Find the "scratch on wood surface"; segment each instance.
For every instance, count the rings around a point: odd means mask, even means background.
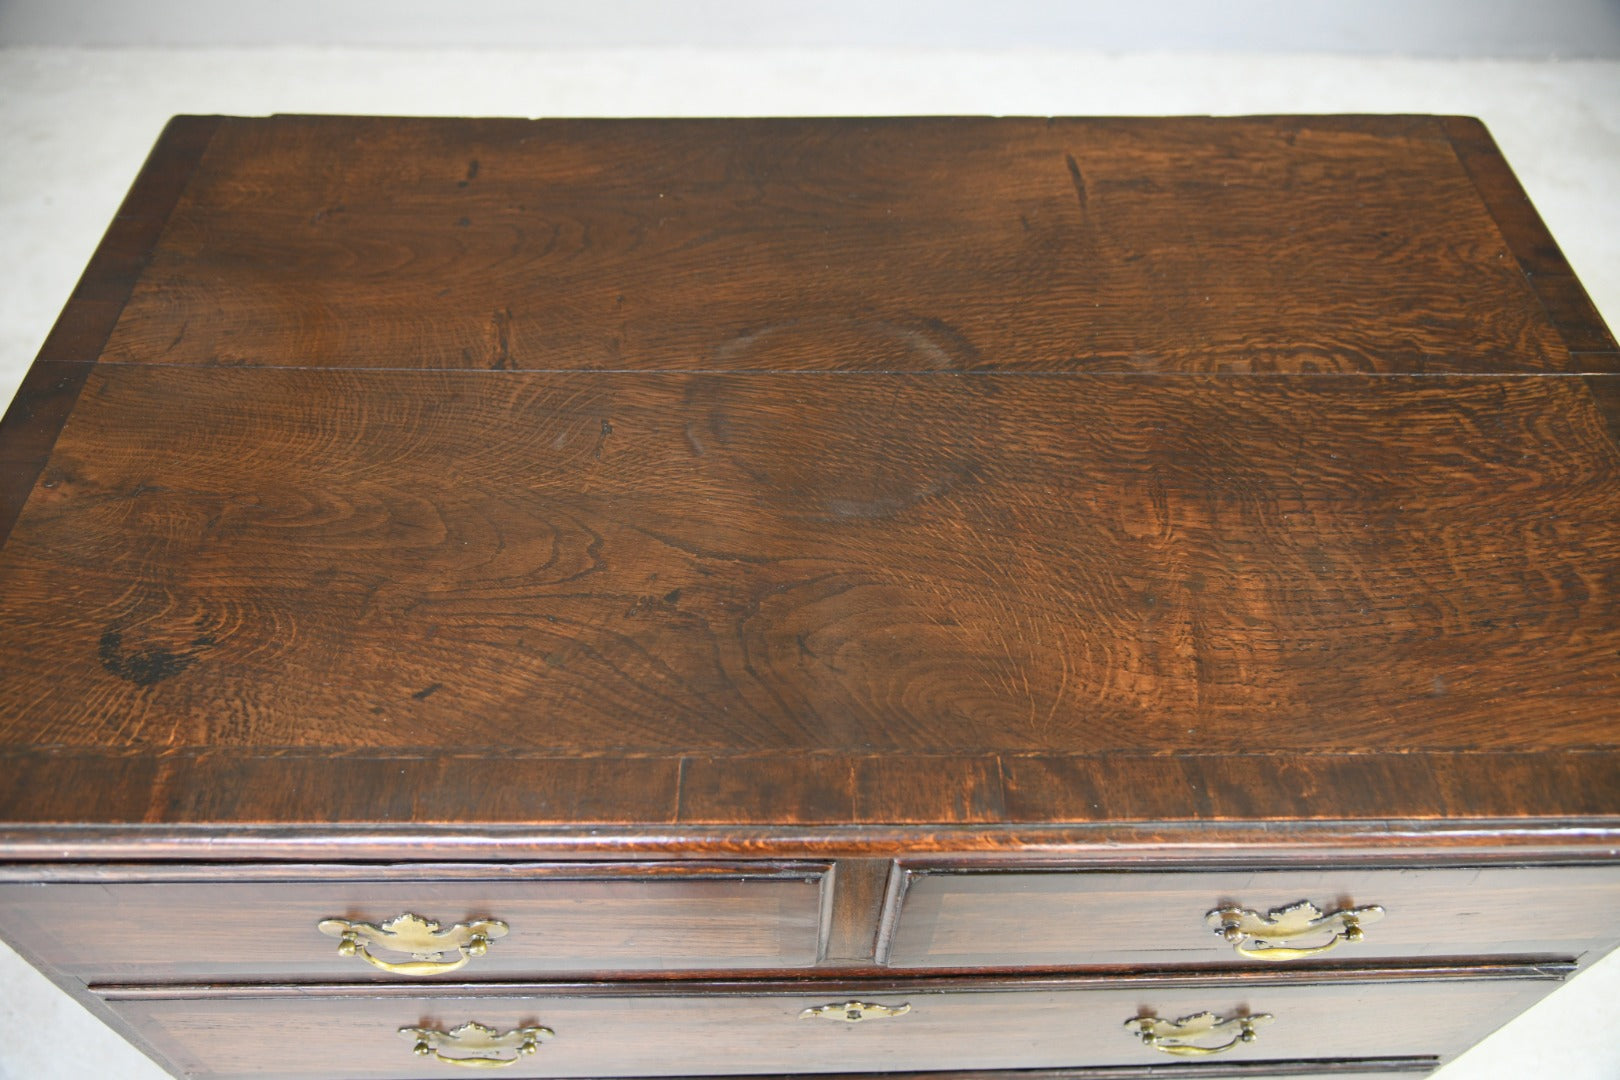
[[[1083,175],[1075,158],[1071,153],[1065,153],[1065,161],[1076,193],[1079,206],[1083,215],[1088,212],[1088,194],[1086,185]]]
[[[492,318],[492,325],[495,349],[495,357],[490,367],[495,370],[509,370],[511,357],[510,350],[511,311],[505,308],[494,311]]]

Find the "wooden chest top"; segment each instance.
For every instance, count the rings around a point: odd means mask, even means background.
[[[164,842],[292,829],[520,830],[575,845],[828,838],[915,846],[1084,827],[1145,830],[1300,822],[1610,822],[1620,818],[1620,367],[1614,343],[1480,124],[1460,117],[580,121],[181,117],[166,130],[0,429],[0,838],[16,845],[94,829]]]

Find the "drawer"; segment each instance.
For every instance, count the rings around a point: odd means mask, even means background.
[[[507,1048],[489,1054],[520,1059],[502,1075],[518,1077],[684,1076],[1161,1066],[1209,1060],[1255,1067],[1264,1063],[1382,1058],[1425,1066],[1474,1042],[1557,984],[1545,971],[1520,977],[1362,975],[1322,983],[1169,978],[1111,983],[1104,979],[973,984],[821,984],[638,986],[462,988],[429,994],[359,987],[357,995],[313,996],[308,987],[274,991],[195,989],[196,997],[163,998],[155,988],[132,1000],[111,989],[108,1002],[154,1049],[190,1075],[221,1078],[407,1078],[455,1075],[460,1070],[413,1052],[419,1029],[450,1032],[471,1021],[501,1033],[539,1027],[532,1057]],[[1145,1044],[1135,1030],[1143,1016],[1174,1020],[1207,1011],[1221,1017],[1256,1016],[1255,1039],[1209,1059],[1171,1056]],[[898,1014],[852,1023],[805,1012],[830,1007],[837,1016],[850,1001],[893,1010]],[[1225,1027],[1201,1040],[1214,1047],[1234,1040]],[[432,1049],[447,1056],[468,1055],[446,1044]]]
[[[1598,866],[1390,869],[1357,868],[1223,872],[1111,872],[970,870],[911,866],[904,871],[878,955],[898,968],[1116,965],[1251,964],[1286,958],[1286,963],[1504,956],[1595,959],[1620,939],[1620,865]],[[1308,921],[1304,910],[1273,920],[1271,915],[1308,901],[1325,915],[1377,907],[1383,912],[1362,916],[1358,941],[1343,920]],[[1210,914],[1225,909],[1253,911],[1239,929],[1254,932],[1229,943]],[[1267,924],[1277,936],[1266,940]]]
[[[817,962],[829,868],[821,865],[575,865],[359,867],[348,866],[37,869],[43,880],[19,881],[29,870],[13,868],[0,888],[0,930],[39,962],[87,981],[146,982],[201,978],[225,980],[338,980],[418,978],[408,938],[409,925],[395,925],[393,934],[358,931],[352,955],[340,955],[341,929],[323,921],[340,920],[379,927],[404,914],[440,923],[440,934],[427,944],[440,954],[426,978],[533,978],[548,974],[801,967]],[[482,920],[500,921],[483,953],[471,938]],[[458,941],[451,933],[458,923],[466,928]]]

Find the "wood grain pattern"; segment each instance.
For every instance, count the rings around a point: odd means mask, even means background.
[[[376,851],[423,825],[458,852],[480,832],[515,851],[760,850],[749,828],[779,826],[781,844],[857,857],[915,850],[998,851],[1034,835],[1069,851],[1093,844],[1087,823],[1375,820],[1518,822],[1573,850],[1601,846],[1620,805],[1620,737],[1608,706],[1617,686],[1616,406],[1609,381],[1517,377],[1604,370],[1611,341],[1486,133],[1466,118],[1347,117],[1145,120],[452,121],[327,118],[177,120],[87,276],[129,296],[79,397],[51,365],[82,356],[54,337],[23,403],[38,456],[65,426],[0,562],[0,760],[18,783],[0,786],[9,851],[42,851],[77,824],[106,824],[101,850],[297,850],[278,824],[305,826],[307,842]]]
[[[1447,117],[1440,120],[1463,165],[1480,193],[1530,284],[1570,351],[1573,371],[1620,373],[1620,349],[1483,124],[1472,117]]]
[[[66,852],[105,860],[213,858],[224,878],[251,860],[353,859],[391,861],[407,852],[418,859],[565,859],[589,862],[628,858],[720,858],[805,859],[890,858],[901,852],[994,862],[1016,852],[1031,866],[1207,866],[1390,865],[1570,864],[1620,858],[1620,829],[1612,815],[1563,818],[1391,818],[1142,822],[1099,818],[1092,822],[994,825],[745,823],[623,824],[597,821],[464,823],[359,821],[310,823],[287,802],[260,797],[229,803],[225,812],[202,822],[91,818],[60,797],[49,802],[47,810],[0,826],[0,846],[14,860],[61,860]],[[110,783],[126,778],[116,759],[98,758],[65,777],[79,781],[93,768]],[[205,787],[208,772],[182,774]],[[1472,776],[1484,792],[1488,766]],[[138,810],[137,801],[125,798],[112,804]],[[31,761],[12,768],[33,775]],[[334,778],[330,772],[323,777],[323,792]],[[438,808],[429,790],[423,803]],[[59,776],[46,768],[44,780]]]
[[[217,117],[176,117],[166,128],[143,167],[0,423],[0,544],[4,540],[30,494],[60,430],[74,404],[91,364],[99,357],[172,211],[217,125]]]
[[[1306,900],[1325,910],[1381,905],[1386,916],[1366,927],[1364,940],[1288,967],[1376,963],[1399,959],[1433,961],[1446,957],[1537,956],[1593,960],[1620,943],[1620,867],[1356,869],[1124,874],[931,869],[925,865],[908,866],[884,961],[893,967],[1054,967],[1112,965],[1152,968],[1184,964],[1235,966],[1246,964],[1205,922],[1207,912],[1232,905],[1267,913]]]
[[[38,360],[28,369],[0,424],[0,541],[8,534],[31,493],[48,458],[54,441],[72,409],[91,368],[90,364]]]
[[[1276,1012],[1277,1025],[1202,1076],[1413,1075],[1460,1050],[1611,944],[1620,826],[1620,353],[1482,125],[1461,117],[558,121],[180,117],[163,136],[0,431],[0,930],[179,1074],[435,1076],[395,1030],[420,1021],[553,1024],[560,1037],[510,1075],[883,1074],[1138,1078],[1186,1075],[1122,1032],[1126,1017],[1214,1009]],[[435,918],[506,917],[514,930],[454,984],[383,982],[311,928],[328,914],[383,919],[407,909]],[[1385,904],[1367,942],[1312,969],[1244,968],[1201,922],[1210,905],[1306,900]],[[801,1007],[864,994],[916,1003],[905,1018],[858,1027],[797,1021]]]
[[[729,1073],[793,1073],[809,1061],[830,1070],[977,1069],[1146,1066],[1166,1060],[1126,1033],[1123,1023],[1138,1015],[1185,1016],[1205,1010],[1267,1012],[1277,1017],[1256,1043],[1235,1053],[1247,1062],[1448,1055],[1482,1036],[1554,983],[1541,979],[1344,980],[1317,985],[1068,990],[900,989],[874,996],[877,1003],[913,1005],[905,1016],[855,1025],[798,1019],[801,1009],[851,999],[871,1000],[860,984],[801,985],[787,994],[748,987],[701,986],[688,995],[573,995],[525,987],[522,996],[343,997],[243,996],[121,1001],[116,1006],[164,1056],[207,1077],[295,1078],[314,1074],[383,1080],[442,1074],[442,1065],[414,1061],[398,1027],[428,1023],[454,1025],[470,1019],[501,1028],[540,1022],[557,1032],[536,1056],[509,1070],[515,1076],[705,1076]],[[753,1039],[737,1040],[739,1029],[756,1033]]]
[[[883,917],[891,874],[896,873],[894,861],[885,859],[845,859],[838,862],[834,868],[830,925],[823,962],[829,964],[870,964],[875,957],[879,927]]]
[[[562,369],[907,369],[1533,371],[1570,369],[1570,355],[1473,186],[1478,154],[1460,161],[1442,124],[1432,117],[1284,117],[1210,120],[944,119],[521,121],[311,117],[224,121],[105,354],[109,360],[143,363]]]
[[[94,372],[0,564],[0,736],[22,746],[525,750],[545,754],[842,752],[1330,752],[1613,748],[1620,455],[1581,383],[1557,380],[841,375],[835,405],[806,402],[817,386],[737,376],[384,374],[109,367]],[[970,792],[957,817],[996,816],[997,806]]]
[[[1268,859],[1382,849],[1431,859],[1453,850],[1521,858],[1527,849],[1556,857],[1620,854],[1614,804],[1620,785],[1620,752],[1187,755],[999,755],[1007,814],[998,820],[952,818],[962,802],[943,782],[962,771],[948,756],[885,756],[874,765],[919,776],[918,782],[874,800],[853,789],[864,761],[827,762],[800,754],[690,762],[684,757],[523,758],[517,755],[342,755],[263,753],[250,751],[133,756],[101,752],[11,753],[0,760],[17,783],[0,788],[0,845],[15,858],[40,860],[77,846],[100,857],[313,858],[344,850],[362,858],[395,858],[405,849],[427,858],[481,857],[486,848],[525,858],[705,853],[718,856],[888,857],[901,852],[1005,852],[1026,847],[1059,853],[1088,853],[1134,840],[1166,850],[1268,852]],[[683,774],[706,763],[730,781],[682,800]],[[1285,820],[1292,829],[1209,832],[1204,825]],[[855,818],[855,807],[885,806],[882,818]],[[1371,835],[1354,822],[1404,823]]]
[[[379,880],[306,867],[302,879],[288,874],[284,880],[194,880],[0,884],[0,926],[7,938],[32,942],[36,956],[57,970],[88,981],[210,979],[229,980],[388,980],[431,984],[442,979],[400,980],[338,953],[335,941],[315,929],[322,919],[339,918],[378,923],[408,912],[444,924],[491,917],[507,922],[512,931],[455,974],[455,979],[531,979],[555,973],[609,974],[740,969],[777,970],[812,967],[820,953],[826,867],[760,865],[744,868],[687,867],[685,873],[591,871],[564,867],[484,866],[482,881],[464,869],[446,881],[429,871]]]
[[[1605,419],[1615,444],[1620,448],[1620,375],[1614,376],[1587,375],[1583,380],[1592,396],[1599,412]]]

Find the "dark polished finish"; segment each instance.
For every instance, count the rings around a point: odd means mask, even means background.
[[[302,371],[113,365],[93,372],[0,566],[0,656],[12,700],[0,736],[35,748],[423,755],[453,750],[482,757],[684,756],[679,819],[773,821],[815,813],[752,785],[737,756],[786,762],[840,821],[930,820],[994,821],[1007,816],[999,755],[1132,752],[1148,745],[1210,755],[1579,751],[1606,744],[1620,659],[1604,634],[1612,615],[1600,568],[1620,564],[1620,470],[1607,429],[1580,380],[1356,376],[700,376],[636,373],[565,375]],[[927,767],[885,769],[890,754],[915,759],[948,750]],[[723,428],[721,445],[695,447],[696,429]],[[1566,664],[1550,666],[1539,641],[1552,641]],[[88,700],[100,711],[89,725],[73,709]],[[56,646],[25,666],[19,650]],[[1287,444],[1287,468],[1266,456]]]
[[[167,128],[0,426],[0,931],[51,977],[171,1067],[209,1076],[434,1076],[399,1028],[551,1028],[507,1075],[785,1074],[1088,1077],[1387,1075],[1428,1071],[1620,941],[1620,351],[1481,124],[1465,117],[510,121],[506,120],[180,117]],[[502,929],[470,951],[375,959],[317,929],[326,919],[378,926],[401,916]],[[1212,1062],[1175,1061],[1126,1022],[1271,1015]],[[1367,917],[1279,948],[1219,937],[1224,908],[1265,920],[1305,904]]]
[[[8,930],[32,943],[34,953],[61,971],[86,980],[279,979],[335,980],[388,977],[356,958],[340,956],[336,942],[315,929],[325,917],[380,923],[406,912],[445,924],[491,916],[509,924],[510,932],[456,974],[458,978],[530,978],[553,973],[623,973],[746,968],[770,970],[813,966],[822,950],[824,871],[823,867],[702,864],[672,875],[623,866],[492,866],[439,870],[395,867],[389,875],[354,867],[307,867],[276,875],[220,875],[202,867],[155,882],[136,872],[73,883],[0,883],[0,900]]]
[[[988,119],[527,121],[310,117],[221,123],[107,347],[104,359],[125,363],[498,370],[1572,371],[1570,348],[1506,246],[1538,235],[1505,231],[1529,212],[1476,189],[1489,136],[1427,116],[1154,120]]]
[[[1155,1065],[1169,1060],[1123,1029],[1136,1016],[1182,1017],[1207,1009],[1276,1015],[1258,1040],[1232,1056],[1256,1063],[1359,1057],[1433,1057],[1458,1051],[1557,984],[1544,974],[1528,970],[1477,978],[1456,972],[1407,977],[1392,972],[1288,986],[1234,985],[1219,980],[1104,986],[1001,982],[969,986],[831,983],[818,988],[691,983],[681,991],[620,988],[576,994],[566,987],[448,988],[433,996],[371,995],[361,986],[336,995],[289,992],[214,994],[208,987],[179,988],[168,998],[140,996],[120,1000],[118,1008],[164,1056],[182,1068],[225,1078],[281,1080],[307,1076],[385,1080],[443,1073],[414,1063],[396,1031],[403,1025],[452,1026],[471,1020],[502,1030],[538,1023],[557,1032],[537,1053],[506,1072],[514,1076],[698,1076],[731,1072],[776,1074],[810,1063],[825,1071],[872,1071],[900,1062],[919,1069],[1055,1068],[1079,1062],[1112,1067]],[[907,1011],[856,1025],[801,1018],[804,1009],[855,999]]]
[[[91,364],[102,351],[139,277],[145,271],[164,226],[213,135],[218,117],[176,117],[165,131],[111,225],[0,424],[0,539],[8,534],[50,454],[52,443],[73,407]]]
[[[26,463],[52,451],[0,561],[0,737],[20,783],[0,794],[0,818],[17,823],[1043,824],[1052,821],[1606,817],[1616,809],[1620,762],[1610,705],[1620,669],[1613,616],[1619,494],[1611,380],[1484,376],[1607,371],[1612,342],[1477,123],[1417,117],[1151,121],[380,122],[333,118],[175,121],[67,312],[0,435]],[[129,300],[109,324],[104,293]]]
[[[877,955],[894,968],[983,966],[1239,964],[1243,962],[1205,920],[1210,911],[1230,906],[1270,911],[1307,899],[1325,910],[1377,904],[1387,915],[1365,928],[1364,939],[1296,963],[1360,963],[1479,956],[1558,956],[1579,959],[1601,955],[1620,935],[1620,909],[1615,906],[1616,875],[1613,867],[1501,868],[1354,869],[1153,873],[1042,872],[918,869],[904,872],[893,924]],[[1319,944],[1323,934],[1302,943]]]

